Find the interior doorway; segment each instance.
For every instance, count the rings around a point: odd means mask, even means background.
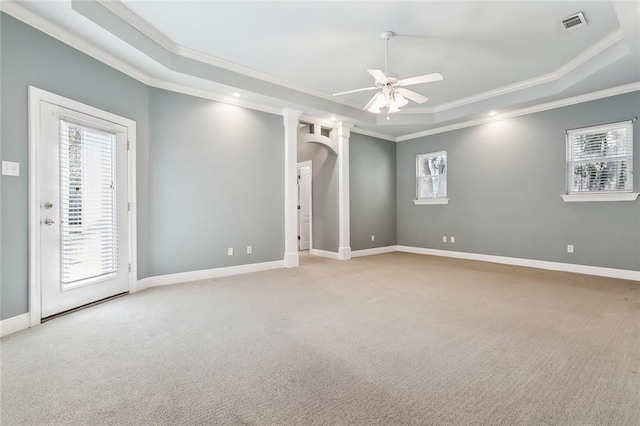
[[[312,161],[306,161],[297,164],[298,214],[298,251],[306,251],[312,248]]]

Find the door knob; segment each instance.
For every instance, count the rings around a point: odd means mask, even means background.
[[[53,225],[55,223],[53,219],[48,218],[44,220],[43,223],[48,226]]]

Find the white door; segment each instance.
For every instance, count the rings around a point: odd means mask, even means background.
[[[309,166],[298,167],[299,199],[298,219],[299,229],[299,250],[310,250],[311,230],[311,172]]]
[[[39,209],[40,221],[41,314],[43,318],[86,304],[128,291],[129,269],[127,178],[127,127],[48,103],[40,102],[40,177],[41,197]]]

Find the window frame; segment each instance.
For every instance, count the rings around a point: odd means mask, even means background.
[[[416,155],[415,170],[415,198],[413,201],[415,205],[422,205],[445,204],[449,204],[448,191],[448,155],[446,150],[432,152],[419,154]],[[445,192],[444,196],[440,196],[420,197],[421,188],[420,179],[425,176],[421,176],[421,170],[422,158],[438,157],[443,155],[445,159],[445,173],[438,176],[443,176],[445,180]]]
[[[566,190],[561,196],[565,202],[624,201],[633,201],[637,199],[639,194],[634,191],[634,176],[633,171],[634,167],[633,148],[633,130],[635,119],[630,120],[625,120],[567,130],[565,142],[566,156],[566,176],[565,180]],[[574,158],[573,141],[576,135],[594,134],[621,128],[629,128],[630,151],[623,156],[628,158],[628,173],[631,184],[631,189],[597,190],[577,191],[573,190],[573,171],[575,162]],[[620,156],[595,157],[592,162],[605,161],[620,158]]]

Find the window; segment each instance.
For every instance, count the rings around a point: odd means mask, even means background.
[[[446,150],[432,153],[422,154],[416,156],[416,185],[417,199],[413,201],[416,204],[448,204],[447,191],[447,155]]]
[[[632,121],[626,121],[606,125],[596,126],[567,131],[567,196],[562,196],[567,201],[590,201],[623,200],[638,198],[632,194],[633,189],[633,133]]]
[[[61,273],[62,283],[65,288],[75,286],[90,279],[111,276],[118,271],[118,239],[117,202],[115,191],[116,169],[116,135],[102,130],[60,119],[61,221]]]

